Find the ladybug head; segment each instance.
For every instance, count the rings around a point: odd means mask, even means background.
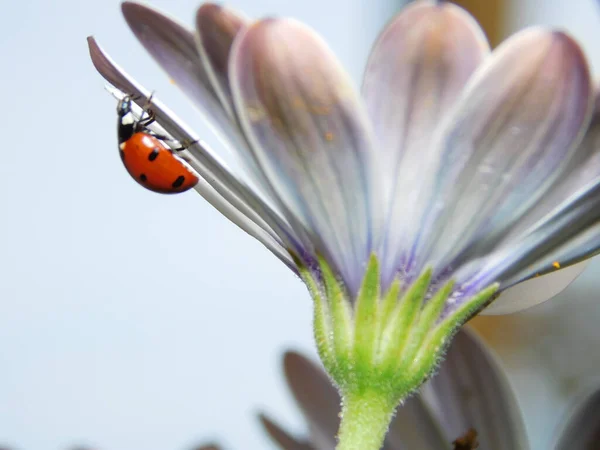
[[[119,102],[117,107],[118,121],[118,131],[119,145],[125,142],[135,133],[136,122],[132,112],[132,102],[130,96],[124,96]]]
[[[117,108],[117,112],[119,116],[121,118],[125,116],[131,112],[131,97],[127,96],[124,96],[119,102]]]

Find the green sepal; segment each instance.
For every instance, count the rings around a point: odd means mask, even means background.
[[[323,258],[319,258],[320,265],[328,304],[327,305],[330,316],[332,342],[333,350],[335,355],[337,378],[334,378],[340,388],[347,384],[352,375],[348,368],[353,366],[351,355],[353,344],[353,323],[351,306],[345,295],[344,290]]]
[[[398,362],[401,357],[401,353],[407,342],[410,336],[411,331],[418,318],[432,275],[432,271],[429,267],[416,279],[407,291],[401,298],[393,313],[392,319],[383,331],[383,339],[381,353],[383,355],[381,363],[384,372],[390,377],[395,370]]]
[[[379,279],[379,268],[377,259],[373,254],[369,261],[363,282],[361,286],[355,306],[354,320],[355,324],[353,356],[355,374],[357,381],[362,380],[369,372],[373,370],[373,365],[377,341],[377,327],[380,286]]]

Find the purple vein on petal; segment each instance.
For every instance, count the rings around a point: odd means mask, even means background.
[[[440,140],[441,156],[431,203],[438,206],[431,208],[424,226],[436,239],[421,242],[415,251],[422,263],[430,261],[442,268],[449,264],[460,265],[454,260],[474,243],[480,245],[485,239],[496,240],[545,194],[563,173],[573,155],[591,117],[592,89],[588,64],[578,44],[566,34],[540,29],[530,29],[515,35],[498,48],[474,76]]]
[[[369,203],[372,184],[367,181],[371,150],[371,131],[359,98],[346,74],[331,52],[316,34],[296,21],[285,19],[272,19],[259,22],[248,28],[236,40],[232,54],[231,82],[236,109],[242,126],[252,146],[257,162],[287,211],[285,215],[290,220],[297,218],[303,227],[309,231],[317,249],[340,274],[353,295],[358,288],[371,247]]]

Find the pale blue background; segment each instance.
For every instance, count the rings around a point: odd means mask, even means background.
[[[202,120],[137,43],[124,24],[117,1],[31,0],[6,3],[0,35],[2,98],[0,121],[5,143],[0,164],[0,444],[24,450],[60,450],[77,444],[93,446],[99,450],[183,450],[214,437],[233,449],[256,449],[269,447],[253,415],[261,407],[298,432],[304,427],[279,374],[281,351],[291,346],[313,354],[310,301],[302,284],[268,252],[212,209],[194,192],[168,198],[145,191],[127,177],[117,155],[115,129],[115,101],[102,90],[103,82],[88,60],[85,36],[93,33],[114,58],[202,133]],[[522,316],[513,327],[525,330],[515,346],[528,345],[526,354],[510,346],[499,348],[511,370],[528,418],[529,430],[541,450],[569,398],[592,381],[600,363],[573,359],[578,350],[597,342],[598,307],[593,301],[600,267],[597,261],[567,293],[552,301],[558,308],[541,307]],[[272,0],[234,0],[231,4],[253,17],[269,14],[290,15],[304,21],[322,33],[357,81],[375,34],[398,7],[394,0],[306,0],[297,3]],[[577,11],[568,11],[564,1],[517,2],[527,8],[514,16],[515,27],[540,20],[571,26],[590,50],[599,37],[597,12],[593,0],[576,0]],[[191,23],[197,2],[190,0],[156,0],[151,3]],[[573,325],[563,319],[544,320],[573,300],[581,301],[577,316],[586,319]],[[565,376],[572,381],[568,390],[559,390]],[[566,360],[571,372],[561,375]]]

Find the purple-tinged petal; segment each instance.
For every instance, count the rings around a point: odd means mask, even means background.
[[[532,226],[573,194],[582,189],[600,175],[600,94],[596,94],[594,115],[590,126],[575,153],[564,175],[542,198],[510,231],[508,235],[499,246],[507,245],[520,237]],[[524,309],[533,306],[551,298],[563,290],[582,273],[589,261],[585,261],[566,268],[540,277],[536,277],[514,286],[508,289],[482,313],[486,314],[504,314]]]
[[[381,176],[379,181],[384,183],[384,213],[387,219],[382,251],[384,255],[382,263],[384,286],[394,276],[396,259],[414,240],[418,227],[414,221],[423,215],[426,199],[420,197],[421,187],[431,182],[428,176],[434,176],[436,167],[432,139],[438,126],[453,106],[471,75],[489,53],[489,47],[481,29],[470,15],[460,8],[448,2],[417,1],[404,9],[383,31],[373,49],[366,69],[362,90],[368,112],[374,127],[379,168]]]
[[[295,271],[295,266],[286,249],[282,244],[278,236],[256,211],[265,211],[266,207],[254,195],[223,163],[187,126],[161,103],[157,98],[152,97],[152,108],[156,115],[158,123],[172,136],[180,142],[194,143],[188,147],[186,156],[193,168],[197,171],[201,178],[195,189],[212,205],[233,222],[264,245],[289,267]],[[133,96],[138,105],[143,107],[151,93],[134,80],[109,58],[92,37],[88,37],[89,52],[94,66],[105,79],[119,90]],[[280,221],[278,231],[286,228],[285,222]],[[253,199],[249,203],[246,199]]]
[[[384,450],[406,450],[410,449],[429,450],[437,450],[449,448],[451,440],[446,436],[441,428],[439,423],[429,407],[425,403],[421,395],[416,395],[406,400],[396,411],[394,418],[391,423],[386,439]]]
[[[284,371],[288,385],[308,424],[311,432],[311,441],[317,449],[335,448],[336,443],[335,438],[340,422],[338,414],[340,410],[340,399],[339,395],[324,371],[299,353],[293,352],[286,352],[284,359]]]
[[[592,450],[597,448],[600,441],[600,390],[597,390],[583,397],[570,413],[568,419],[562,422],[564,425],[555,445],[553,446],[553,450]]]
[[[226,7],[210,3],[205,3],[198,10],[196,17],[197,36],[199,52],[204,61],[204,65],[214,90],[219,97],[223,106],[231,117],[233,117],[233,105],[228,75],[229,69],[229,56],[234,39],[239,32],[247,23],[246,19]]]
[[[456,276],[466,290],[478,289],[494,280],[499,282],[501,291],[525,280],[561,269],[580,262],[600,252],[600,175],[592,183],[566,200],[519,239],[498,249],[484,258],[459,269]],[[526,299],[523,300],[525,307],[529,306]]]
[[[414,253],[418,268],[429,261],[442,268],[449,264],[459,265],[455,260],[470,247],[472,259],[474,243],[483,247],[496,240],[533,206],[564,172],[589,121],[592,104],[592,90],[588,65],[584,55],[575,41],[565,34],[538,29],[529,29],[516,35],[503,44],[477,71],[439,140],[440,157],[436,180],[432,186],[428,212],[423,225],[425,237],[434,235],[435,239],[423,239],[415,246]]]
[[[477,433],[481,448],[488,450],[526,450],[528,446],[524,425],[516,399],[507,379],[495,357],[476,335],[469,330],[463,330],[456,335],[438,372],[423,388],[421,392],[425,400],[436,413],[446,435],[455,438],[463,435],[470,429],[474,429]]]
[[[218,127],[213,130],[235,159],[234,163],[243,169],[244,180],[257,195],[263,205],[254,205],[261,210],[261,215],[285,242],[287,247],[300,254],[312,251],[312,244],[304,236],[303,230],[296,227],[296,236],[287,226],[282,226],[280,218],[269,211],[278,207],[268,184],[256,166],[248,151],[246,142],[237,125],[227,110],[227,105],[220,102],[221,91],[212,84],[210,62],[200,56],[194,34],[173,20],[152,8],[131,2],[124,2],[122,7],[124,15],[133,32],[144,46],[175,82],[205,113],[217,123]],[[297,245],[302,241],[302,246]]]
[[[267,417],[261,414],[259,418],[265,430],[277,445],[280,448],[284,450],[321,450],[314,447],[307,442],[298,440],[292,436],[285,430],[276,423]],[[329,450],[327,447],[323,450]]]
[[[150,7],[137,3],[127,1],[122,3],[122,12],[130,28],[139,41],[169,75],[176,85],[212,119],[213,119],[228,136],[237,133],[235,126],[231,123],[230,118],[222,106],[218,96],[213,87],[208,74],[199,55],[193,33],[179,23]]]
[[[369,181],[372,151],[369,125],[360,100],[348,77],[331,52],[315,33],[297,21],[271,19],[256,23],[238,35],[232,51],[230,79],[236,109],[242,126],[252,146],[256,160],[285,210],[284,215],[295,229],[307,230],[318,251],[337,269],[352,295],[358,289],[371,248],[369,203],[372,185]]]

